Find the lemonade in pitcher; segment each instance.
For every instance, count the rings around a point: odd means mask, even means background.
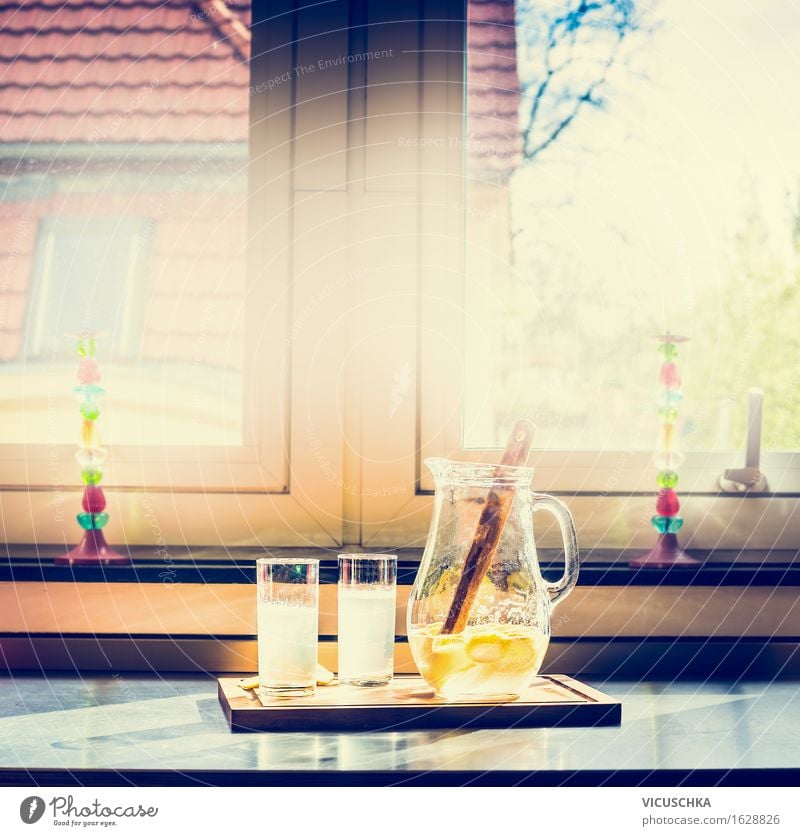
[[[532,468],[457,462],[441,459],[427,459],[426,464],[434,475],[436,490],[431,527],[422,561],[408,602],[407,627],[410,650],[420,674],[438,696],[450,700],[515,700],[526,690],[542,665],[549,642],[552,607],[569,593],[577,580],[578,556],[574,525],[566,507],[554,498],[531,492]],[[542,509],[554,514],[561,528],[567,569],[560,580],[551,584],[541,577],[533,534],[533,514]]]
[[[539,629],[518,625],[479,625],[468,627],[461,633],[441,634],[442,621],[411,632],[409,639],[413,656],[423,677],[434,689],[438,695],[451,699],[466,695],[486,698],[498,695],[518,695],[526,688],[540,667],[548,645],[548,637]]]

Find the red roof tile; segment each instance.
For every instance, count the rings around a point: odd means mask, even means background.
[[[244,59],[247,45],[232,25],[211,3],[180,0],[120,0],[111,4],[94,0],[31,0],[4,4],[0,1],[0,135],[5,142],[74,142],[245,141],[248,129],[248,71]],[[224,8],[245,26],[249,23],[249,2],[228,2]]]

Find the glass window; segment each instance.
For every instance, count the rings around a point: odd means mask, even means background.
[[[239,446],[244,442],[244,312],[247,230],[250,2],[94,4],[70,0],[54,10],[47,4],[12,4],[0,10],[0,219],[2,223],[0,298],[0,403],[4,443],[75,443],[76,403],[72,394],[76,343],[65,335],[85,330],[107,332],[97,343],[104,389],[103,439],[114,445],[159,445]]]
[[[797,48],[800,26],[794,2],[731,0],[722,6],[672,0],[649,3],[621,0],[469,3],[467,116],[468,238],[463,440],[466,447],[502,447],[514,417],[529,411],[538,423],[537,449],[579,451],[652,450],[655,443],[659,356],[654,335],[668,331],[690,337],[677,358],[685,389],[680,434],[686,452],[742,449],[744,442],[747,388],[764,387],[764,448],[775,451],[800,449],[800,397],[796,383],[800,359],[800,200],[800,124],[796,110]]]

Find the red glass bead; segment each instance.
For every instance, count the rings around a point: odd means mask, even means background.
[[[675,363],[671,362],[666,362],[662,364],[659,376],[660,383],[668,389],[672,390],[680,388],[682,382]]]
[[[675,491],[671,489],[661,489],[658,494],[656,504],[656,510],[659,515],[670,517],[677,515],[680,509],[680,505]]]
[[[87,513],[100,513],[106,508],[106,500],[102,488],[96,485],[88,484],[85,489],[83,495],[82,506]]]

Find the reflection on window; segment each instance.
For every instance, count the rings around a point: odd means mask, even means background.
[[[800,449],[800,396],[795,382],[800,346],[799,230],[800,128],[795,105],[800,21],[790,0],[732,0],[720,6],[677,0],[603,0],[599,2],[520,0],[469,3],[468,118],[469,185],[465,445],[502,446],[514,417],[528,411],[539,425],[537,447],[573,450],[651,450],[655,442],[658,356],[652,335],[669,331],[691,337],[680,358],[685,397],[681,430],[685,450],[709,451],[743,446],[747,387],[765,389],[764,442],[766,449]]]
[[[15,2],[0,8],[0,315],[0,422],[3,443],[74,443],[76,405],[73,398],[74,344],[64,335],[88,330],[108,332],[97,348],[106,392],[104,419],[105,440],[113,444],[177,444],[234,445],[242,443],[243,308],[245,281],[248,110],[249,2],[151,2],[104,4],[70,0],[55,6]]]

